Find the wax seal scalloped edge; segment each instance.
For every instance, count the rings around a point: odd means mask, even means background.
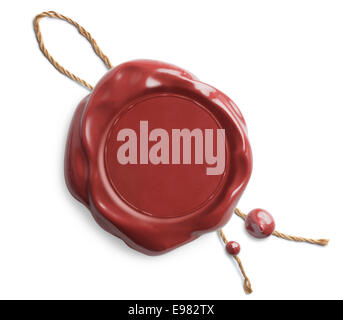
[[[98,224],[108,232],[122,239],[128,245],[134,249],[149,255],[155,255],[164,253],[197,238],[204,233],[215,230],[227,223],[231,216],[235,207],[249,180],[252,169],[252,156],[244,119],[236,105],[220,91],[198,80],[191,74],[175,66],[161,62],[146,60],[138,60],[122,64],[111,70],[100,80],[91,94],[83,99],[76,110],[70,127],[65,154],[65,177],[68,188],[73,196],[87,206]],[[152,95],[174,93],[189,97],[209,109],[226,131],[226,138],[230,150],[229,157],[230,169],[226,182],[215,203],[210,203],[199,211],[186,216],[167,219],[147,216],[140,214],[121,200],[112,188],[105,171],[103,158],[105,142],[111,122],[121,109],[139,97]],[[146,86],[151,78],[156,80],[157,86]]]

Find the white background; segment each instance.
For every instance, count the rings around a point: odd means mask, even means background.
[[[0,166],[0,298],[70,299],[277,299],[342,298],[342,245],[343,113],[343,1],[290,0],[286,1],[202,1],[198,0],[178,1],[78,1],[62,0],[0,1],[1,47],[0,55],[1,87],[0,126],[1,151]],[[96,225],[87,209],[71,197],[64,183],[63,162],[67,132],[74,110],[87,91],[60,74],[49,64],[38,49],[32,27],[33,15],[46,10],[55,10],[73,18],[90,31],[114,65],[136,58],[157,59],[175,64],[188,70],[204,81],[223,91],[235,101],[246,118],[254,157],[253,175],[239,205],[243,212],[261,206],[274,214],[279,231],[309,237],[332,239],[327,248],[289,242],[273,238],[260,242],[246,235],[240,218],[233,217],[225,228],[228,238],[240,242],[242,248],[241,257],[254,288],[254,293],[247,297],[242,290],[242,280],[236,266],[225,253],[216,233],[209,234],[168,254],[156,257],[145,256],[130,249],[120,240],[106,233]],[[40,23],[47,48],[62,65],[93,84],[107,71],[87,43],[71,26],[58,20],[45,19]]]

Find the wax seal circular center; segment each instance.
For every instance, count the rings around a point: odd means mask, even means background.
[[[190,214],[213,201],[220,190],[223,178],[227,173],[227,146],[224,130],[209,111],[195,101],[181,96],[171,95],[158,95],[140,101],[128,107],[116,120],[111,128],[106,142],[105,163],[107,175],[116,193],[129,205],[138,211],[151,216],[163,218],[179,217]]]

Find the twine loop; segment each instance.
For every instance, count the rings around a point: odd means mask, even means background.
[[[84,80],[80,78],[66,69],[62,66],[53,58],[45,47],[44,43],[40,29],[39,23],[42,18],[46,17],[58,19],[62,20],[74,26],[78,31],[91,45],[93,49],[96,54],[103,62],[108,69],[110,69],[113,67],[108,57],[101,50],[96,42],[92,37],[88,31],[87,31],[75,21],[63,15],[53,11],[47,11],[39,14],[35,17],[33,22],[34,30],[40,49],[43,54],[48,60],[58,71],[66,76],[72,80],[87,88],[92,91],[94,87]]]

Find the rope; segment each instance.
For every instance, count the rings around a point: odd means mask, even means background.
[[[241,261],[239,257],[237,256],[233,256],[233,257],[236,261],[238,264],[242,274],[244,278],[244,285],[243,287],[246,294],[251,294],[253,292],[251,284],[249,279],[246,274]]]
[[[328,245],[329,241],[328,239],[314,239],[301,237],[293,236],[278,232],[279,231],[274,231],[273,234],[275,236],[286,240],[298,242],[304,242],[317,245],[324,246]],[[245,214],[237,208],[235,210],[235,214],[244,220],[246,219],[246,214]]]
[[[40,29],[39,22],[42,18],[46,17],[59,19],[67,22],[75,27],[83,37],[85,37],[91,45],[94,51],[100,58],[108,69],[112,69],[112,65],[109,59],[101,50],[94,39],[92,37],[85,29],[76,22],[69,18],[61,14],[57,13],[53,11],[47,11],[39,14],[35,17],[33,22],[34,30],[39,46],[40,50],[53,66],[60,72],[72,80],[93,91],[93,87],[87,82],[69,71],[59,64],[50,54],[46,48],[43,41],[42,36]]]
[[[238,256],[233,256],[233,257],[236,261],[242,274],[244,278],[243,287],[246,294],[250,294],[253,292],[251,284],[249,279],[247,275],[240,259]],[[222,229],[220,229],[219,232],[219,234],[221,238],[225,245],[229,242],[228,241]]]
[[[226,234],[224,234],[222,229],[220,229],[219,232],[219,234],[223,241],[225,245],[229,242],[228,241],[225,235]]]

